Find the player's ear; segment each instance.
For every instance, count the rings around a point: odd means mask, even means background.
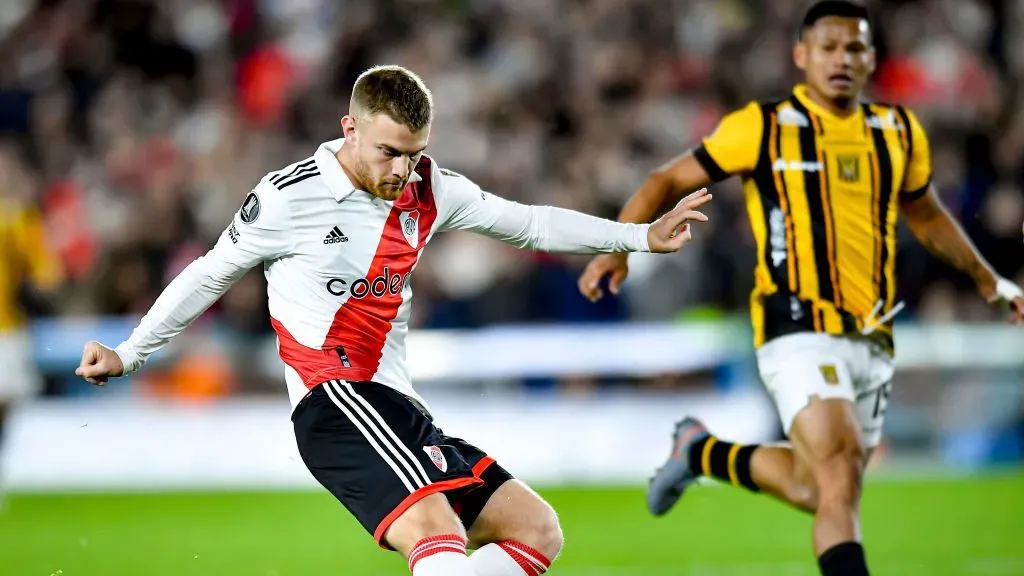
[[[807,61],[807,48],[801,37],[799,41],[794,44],[793,51],[793,60],[798,69],[802,71],[806,71]]]
[[[356,118],[350,115],[344,115],[340,122],[342,129],[342,134],[346,140],[355,140],[356,134]]]
[[[868,70],[869,75],[874,73],[876,70],[876,63],[877,65],[876,56],[876,51],[873,46],[869,48],[868,55],[868,60],[867,64]]]

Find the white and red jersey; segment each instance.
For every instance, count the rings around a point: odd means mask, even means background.
[[[323,143],[312,157],[265,176],[249,194],[214,248],[188,266],[163,292],[126,342],[115,347],[128,373],[137,370],[149,356],[185,328],[250,268],[262,263],[268,285],[269,310],[293,406],[312,388],[326,380],[374,381],[393,388],[425,405],[412,386],[405,347],[413,291],[409,279],[422,251],[436,232],[455,229],[475,231],[520,247],[549,252],[584,253],[648,251],[647,225],[622,224],[559,208],[518,204],[487,193],[464,176],[437,167],[430,157],[423,156],[401,197],[391,203],[354,187],[335,156],[344,140]]]

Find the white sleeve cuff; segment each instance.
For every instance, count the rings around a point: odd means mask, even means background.
[[[634,236],[632,245],[637,252],[650,252],[650,248],[648,238],[650,224],[632,224],[633,232]]]
[[[144,361],[129,342],[126,341],[117,346],[114,351],[118,356],[122,363],[124,368],[123,376],[126,376],[138,370],[143,365]]]

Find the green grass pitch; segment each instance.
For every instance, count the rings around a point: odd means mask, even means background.
[[[327,493],[225,493],[49,495],[9,495],[0,516],[0,574],[7,576],[241,576],[407,575],[403,560],[380,549]],[[665,519],[650,518],[644,507],[642,489],[557,488],[541,490],[561,514],[567,545],[551,573],[555,576],[636,576],[659,575],[719,576],[813,576],[817,574],[810,548],[811,519],[770,500],[727,487],[695,488]],[[961,575],[996,576],[1024,575],[1024,475],[920,482],[869,482],[863,502],[864,539],[874,575]]]

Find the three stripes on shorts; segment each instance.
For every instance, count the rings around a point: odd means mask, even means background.
[[[383,418],[371,404],[354,390],[352,384],[339,380],[331,380],[323,384],[324,389],[330,399],[356,427],[374,449],[395,473],[410,493],[431,484],[431,480],[420,462],[385,422]]]

